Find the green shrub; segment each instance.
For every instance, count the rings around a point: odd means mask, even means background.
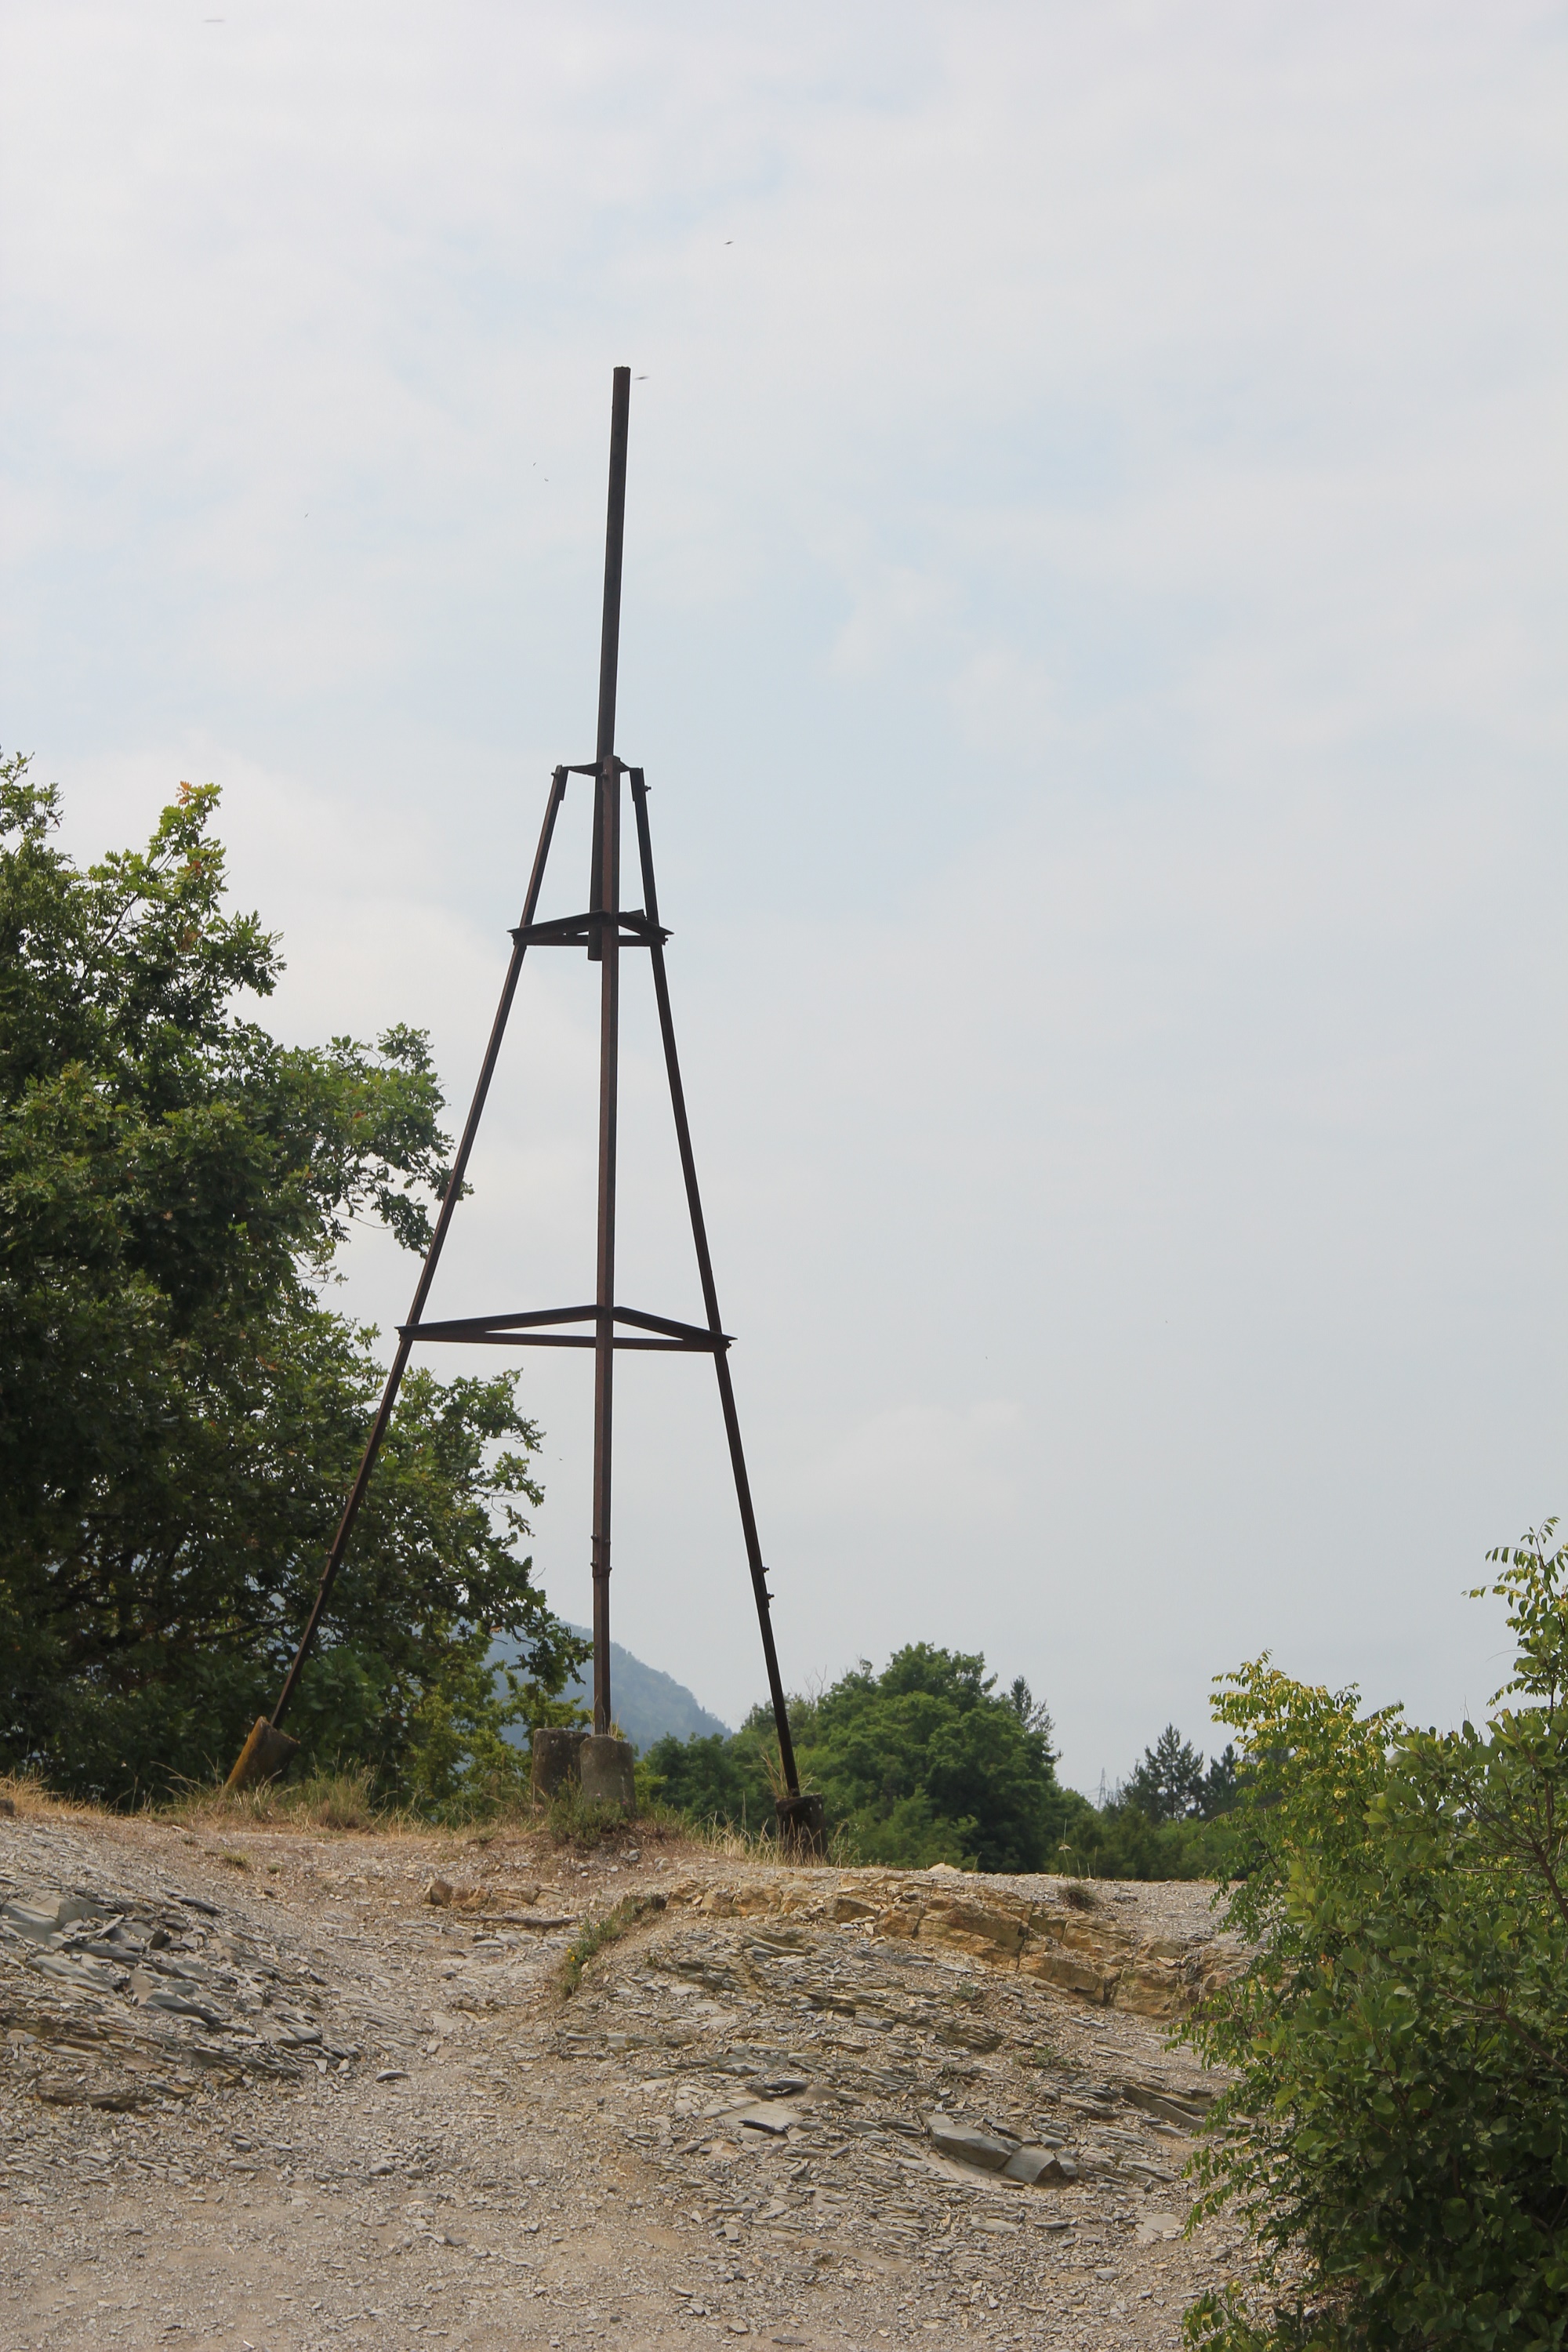
[[[1093,1808],[1056,1781],[1049,1718],[1020,1679],[1000,1695],[983,1658],[918,1643],[899,1651],[879,1675],[867,1661],[817,1697],[790,1701],[791,1723],[803,1785],[823,1793],[839,1853],[860,1861],[910,1868],[937,1864],[999,1871],[1052,1869],[1064,1830]],[[773,1832],[777,1765],[771,1711],[758,1707],[735,1736],[656,1742],[646,1760],[662,1780],[665,1799],[692,1821]]]
[[[1237,1732],[1251,1780],[1237,1814],[1228,1923],[1258,1944],[1253,1965],[1184,2031],[1204,2056],[1237,2072],[1199,2150],[1200,2210],[1235,2204],[1255,2230],[1268,2258],[1262,2296],[1207,2295],[1188,2316],[1188,2339],[1223,2352],[1546,2352],[1568,2335],[1568,1550],[1552,1549],[1554,1523],[1493,1556],[1519,1655],[1485,1730],[1417,1731],[1394,1706],[1362,1715],[1355,1694],[1293,1684],[1264,1659],[1225,1680],[1215,1713]]]
[[[1229,1817],[1158,1822],[1149,1820],[1134,1803],[1117,1801],[1099,1810],[1088,1804],[1068,1822],[1056,1867],[1092,1878],[1142,1881],[1214,1880],[1225,1877],[1234,1853],[1234,1829]]]
[[[569,1998],[576,1991],[586,1966],[603,1948],[622,1938],[647,1917],[664,1907],[662,1895],[633,1895],[623,1898],[609,1911],[585,1921],[566,1948],[557,1972],[558,1988],[563,1998]]]
[[[738,1735],[694,1736],[683,1741],[670,1735],[652,1744],[635,1769],[657,1784],[658,1795],[692,1822],[716,1822],[738,1827],[760,1828],[773,1819],[773,1801],[763,1759],[759,1710]]]
[[[613,1803],[584,1798],[579,1782],[568,1780],[560,1786],[550,1801],[545,1818],[546,1830],[556,1846],[569,1846],[581,1851],[593,1851],[607,1841],[628,1840],[634,1833],[633,1826],[620,1808]]]

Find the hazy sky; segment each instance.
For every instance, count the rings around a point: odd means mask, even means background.
[[[221,782],[237,895],[284,931],[290,971],[269,1017],[290,1038],[426,1025],[455,1108],[468,1097],[553,761],[591,753],[610,368],[635,372],[619,749],[648,769],[677,1017],[787,1679],[796,1685],[919,1637],[976,1649],[1049,1697],[1072,1781],[1120,1776],[1170,1717],[1205,1746],[1208,1677],[1267,1646],[1287,1668],[1449,1720],[1502,1678],[1499,1616],[1464,1598],[1488,1546],[1568,1503],[1563,1414],[1563,586],[1568,8],[1509,0],[779,6],[10,0],[0,37],[5,740],[65,786],[79,851],[139,837],[181,777]],[[616,1632],[732,1721],[763,1685],[709,1369],[620,1359]],[[574,956],[533,960],[436,1308],[542,1306],[591,1293],[596,971]],[[639,961],[628,965],[621,1296],[679,1315],[699,1308]],[[556,1604],[587,1614],[588,1359],[526,1355],[523,1392],[548,1431],[536,1558]],[[375,1238],[356,1246],[347,1299],[386,1327],[404,1314],[415,1268]],[[566,827],[554,910],[584,899],[582,803]]]

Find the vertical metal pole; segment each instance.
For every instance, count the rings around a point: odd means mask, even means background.
[[[612,918],[602,924],[601,1056],[598,1152],[598,1199],[592,1547],[594,1660],[594,1718],[595,1733],[607,1732],[612,1720],[609,1584],[611,1562],[613,1381],[618,1026],[618,922]],[[611,761],[600,780],[599,795],[603,824],[602,878],[608,908],[618,906],[620,779]]]
[[[726,1349],[716,1345],[714,1362],[759,1623],[784,1774],[791,1797],[800,1797],[799,1780],[772,1627],[770,1601]],[[678,1142],[709,1327],[718,1339],[722,1330],[678,1058],[663,950],[656,931],[650,942],[650,957]],[[630,770],[646,914],[657,928],[658,914],[647,805],[647,789],[641,770]]]
[[[623,367],[614,372],[596,753],[595,833],[591,912],[600,919],[590,926],[589,953],[602,961],[592,1552],[595,1731],[607,1733],[613,1717],[610,1660],[610,1608],[616,1125],[617,1118],[620,769],[614,751],[629,408],[630,370]]]
[[[618,899],[603,898],[603,762],[613,754],[616,721],[630,379],[629,367],[614,370],[605,554],[595,761],[600,763],[600,778],[595,782],[591,848],[591,869],[588,907],[595,910],[606,904],[618,908]],[[602,950],[598,931],[591,929],[587,951],[589,960],[598,961]]]

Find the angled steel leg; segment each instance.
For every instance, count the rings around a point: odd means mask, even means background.
[[[715,1344],[714,1361],[777,1732],[781,1764],[791,1798],[800,1798],[799,1781],[771,1621],[770,1601],[726,1349]],[[701,1205],[677,1051],[662,945],[656,928],[649,942],[652,971],[678,1141],[706,1312],[710,1332],[721,1339],[722,1328]],[[629,774],[637,825],[646,912],[651,924],[658,926],[657,897],[643,772],[634,767]]]
[[[290,1704],[341,1566],[391,1416],[414,1339],[410,1330],[400,1337],[378,1411],[331,1544],[312,1608],[269,1722],[279,1727]],[[472,1101],[406,1322],[416,1327],[436,1273],[464,1179],[500,1049],[526,950],[526,942],[521,938],[515,941]],[[565,793],[567,772],[563,766],[554,771],[519,930],[525,930],[534,919],[556,818]],[[233,1785],[245,1759],[230,1777]]]

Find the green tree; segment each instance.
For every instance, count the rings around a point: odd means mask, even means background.
[[[1085,1877],[1135,1881],[1209,1881],[1223,1877],[1229,1865],[1233,1846],[1228,1822],[1223,1818],[1210,1823],[1195,1817],[1160,1823],[1151,1822],[1135,1805],[1119,1801],[1099,1810],[1087,1803],[1068,1825],[1060,1867]]]
[[[867,1661],[816,1698],[791,1700],[792,1728],[803,1781],[826,1796],[829,1819],[864,1860],[917,1867],[939,1862],[997,1871],[1052,1869],[1065,1828],[1088,1805],[1056,1781],[1047,1717],[1021,1680],[999,1696],[983,1658],[918,1643],[899,1651],[879,1675]],[[649,1749],[648,1765],[663,1780],[665,1799],[697,1817],[767,1823],[773,1816],[772,1771],[776,1772],[771,1713],[759,1707],[730,1740],[661,1741]]]
[[[1157,1823],[1186,1818],[1201,1812],[1205,1788],[1204,1759],[1182,1736],[1174,1724],[1168,1724],[1152,1748],[1148,1748],[1121,1793],[1148,1821]]]
[[[1204,2210],[1235,2203],[1269,2255],[1263,2296],[1207,2295],[1188,2316],[1189,2338],[1228,2352],[1411,2352],[1448,2346],[1472,2352],[1561,2346],[1568,2333],[1568,1555],[1552,1523],[1492,1558],[1519,1651],[1486,1728],[1413,1729],[1396,1706],[1362,1714],[1354,1693],[1299,1685],[1263,1659],[1225,1679],[1215,1710],[1237,1735],[1244,1774],[1228,1922],[1256,1945],[1253,1964],[1186,2032],[1201,2053],[1235,2072],[1199,2158]]]
[[[182,788],[148,845],[81,870],[58,845],[58,797],[15,757],[0,761],[0,1763],[40,1769],[58,1785],[119,1801],[226,1767],[290,1654],[381,1384],[369,1332],[331,1311],[321,1296],[351,1221],[375,1218],[416,1249],[447,1176],[438,1092],[422,1033],[395,1028],[373,1050],[341,1036],[320,1051],[283,1047],[236,1005],[272,992],[282,963],[257,917],[226,913],[215,787]],[[442,1383],[422,1370],[407,1382],[294,1723],[318,1757],[370,1761],[385,1790],[437,1803],[510,1770],[501,1722],[549,1710],[581,1648],[546,1610],[521,1556],[539,1433],[518,1410],[512,1376]],[[524,1638],[527,1665],[503,1695],[482,1665],[492,1629]]]
[[[1020,1675],[1013,1681],[1006,1694],[1005,1702],[1027,1731],[1039,1733],[1048,1745],[1054,1737],[1054,1723],[1047,1706],[1043,1701],[1037,1702],[1027,1680]]]
[[[1197,1807],[1198,1815],[1205,1822],[1212,1822],[1231,1811],[1239,1801],[1241,1787],[1240,1767],[1234,1744],[1228,1743],[1219,1757],[1209,1759]]]
[[[684,1740],[669,1735],[651,1744],[638,1769],[645,1770],[650,1790],[694,1822],[766,1829],[773,1819],[773,1795],[769,1778],[761,1715],[753,1715],[741,1735],[695,1735]],[[772,1732],[771,1712],[765,1720]]]
[[[1087,1876],[1137,1880],[1206,1880],[1223,1876],[1230,1862],[1234,1843],[1226,1818],[1238,1799],[1239,1769],[1234,1745],[1208,1762],[1169,1724],[1128,1780],[1099,1809],[1088,1808],[1073,1823],[1067,1850],[1069,1866]]]
[[[1213,1822],[1234,1808],[1239,1794],[1239,1769],[1234,1745],[1227,1745],[1222,1754],[1207,1762],[1173,1725],[1167,1725],[1155,1744],[1148,1748],[1126,1783],[1121,1787],[1107,1811],[1112,1813],[1132,1809],[1148,1823],[1157,1825],[1187,1822]]]

